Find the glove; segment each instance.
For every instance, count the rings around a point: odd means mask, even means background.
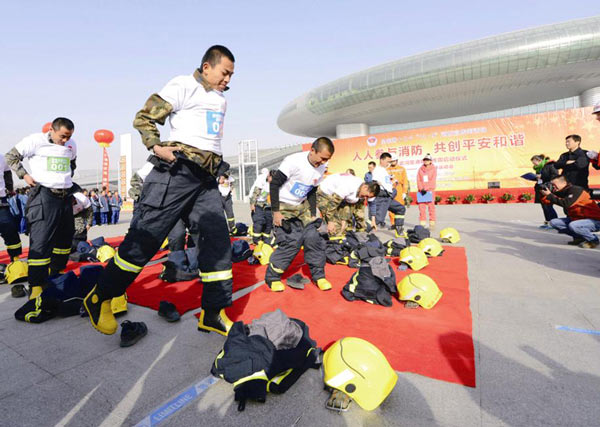
[[[589,159],[594,160],[598,158],[598,152],[592,150],[588,150],[586,154]]]

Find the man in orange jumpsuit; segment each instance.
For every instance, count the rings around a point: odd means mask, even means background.
[[[398,164],[398,156],[393,152],[391,162],[387,169],[388,173],[392,176],[394,188],[396,191],[394,198],[394,200],[398,201],[400,204],[405,205],[405,198],[407,197],[410,190],[410,184],[407,176],[406,169],[402,166]],[[390,213],[391,224],[394,224],[395,217],[393,213]]]

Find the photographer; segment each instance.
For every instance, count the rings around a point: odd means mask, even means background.
[[[545,229],[549,229],[553,228],[549,224],[550,220],[557,218],[558,216],[554,208],[551,204],[546,204],[542,203],[542,196],[541,191],[544,187],[549,190],[552,188],[550,181],[559,175],[554,162],[544,155],[542,154],[532,156],[531,161],[537,177],[538,179],[536,185],[534,186],[535,194],[535,203],[540,203],[542,208],[545,220],[544,224],[540,228]]]
[[[560,205],[568,216],[565,218],[555,218],[550,221],[550,225],[561,233],[569,234],[574,239],[567,244],[574,245],[578,245],[583,248],[595,248],[600,242],[597,236],[592,233],[600,231],[600,207],[591,199],[590,195],[584,188],[568,183],[565,177],[561,175],[552,179],[552,193],[546,188],[542,188],[540,191],[542,195],[542,203]]]

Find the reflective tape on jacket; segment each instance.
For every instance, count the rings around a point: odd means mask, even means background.
[[[17,249],[22,247],[22,245],[20,241],[19,243],[12,245],[6,245],[7,249]]]

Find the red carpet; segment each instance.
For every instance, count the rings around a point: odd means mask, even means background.
[[[117,237],[105,238],[106,243],[116,248],[121,244],[124,239],[124,236],[119,236]],[[70,261],[67,266],[66,271],[72,271],[76,269],[82,265],[91,265],[91,263],[77,263]],[[6,264],[10,263],[10,258],[6,250],[5,251],[0,252],[0,264]],[[150,259],[153,261],[166,257],[168,252],[165,250],[160,250]],[[28,248],[23,248],[21,258],[27,258],[28,254]]]
[[[176,305],[178,312],[182,314],[190,310],[200,308],[203,285],[196,280],[186,282],[168,283],[157,278],[162,269],[162,265],[158,264],[145,268],[127,290],[128,302],[158,310],[160,301],[166,300]],[[264,280],[267,266],[255,265],[250,265],[245,261],[233,264],[233,292],[251,286]],[[291,269],[297,271],[304,261],[300,253],[292,264]]]
[[[434,279],[444,294],[434,309],[407,309],[396,299],[393,306],[388,308],[359,301],[347,302],[339,293],[355,270],[343,266],[326,265],[326,275],[333,285],[333,291],[323,292],[309,283],[303,292],[288,287],[283,293],[272,293],[265,285],[238,300],[226,311],[232,320],[241,320],[248,323],[266,312],[280,308],[289,316],[301,319],[309,325],[311,334],[321,347],[326,347],[342,337],[351,336],[363,338],[377,346],[386,356],[395,370],[411,372],[446,381],[475,387],[475,369],[466,257],[464,248],[448,247],[442,257],[430,259],[430,265],[421,271]],[[294,268],[289,274],[302,270],[303,275],[309,277],[308,266]],[[397,271],[397,280],[410,273]]]

